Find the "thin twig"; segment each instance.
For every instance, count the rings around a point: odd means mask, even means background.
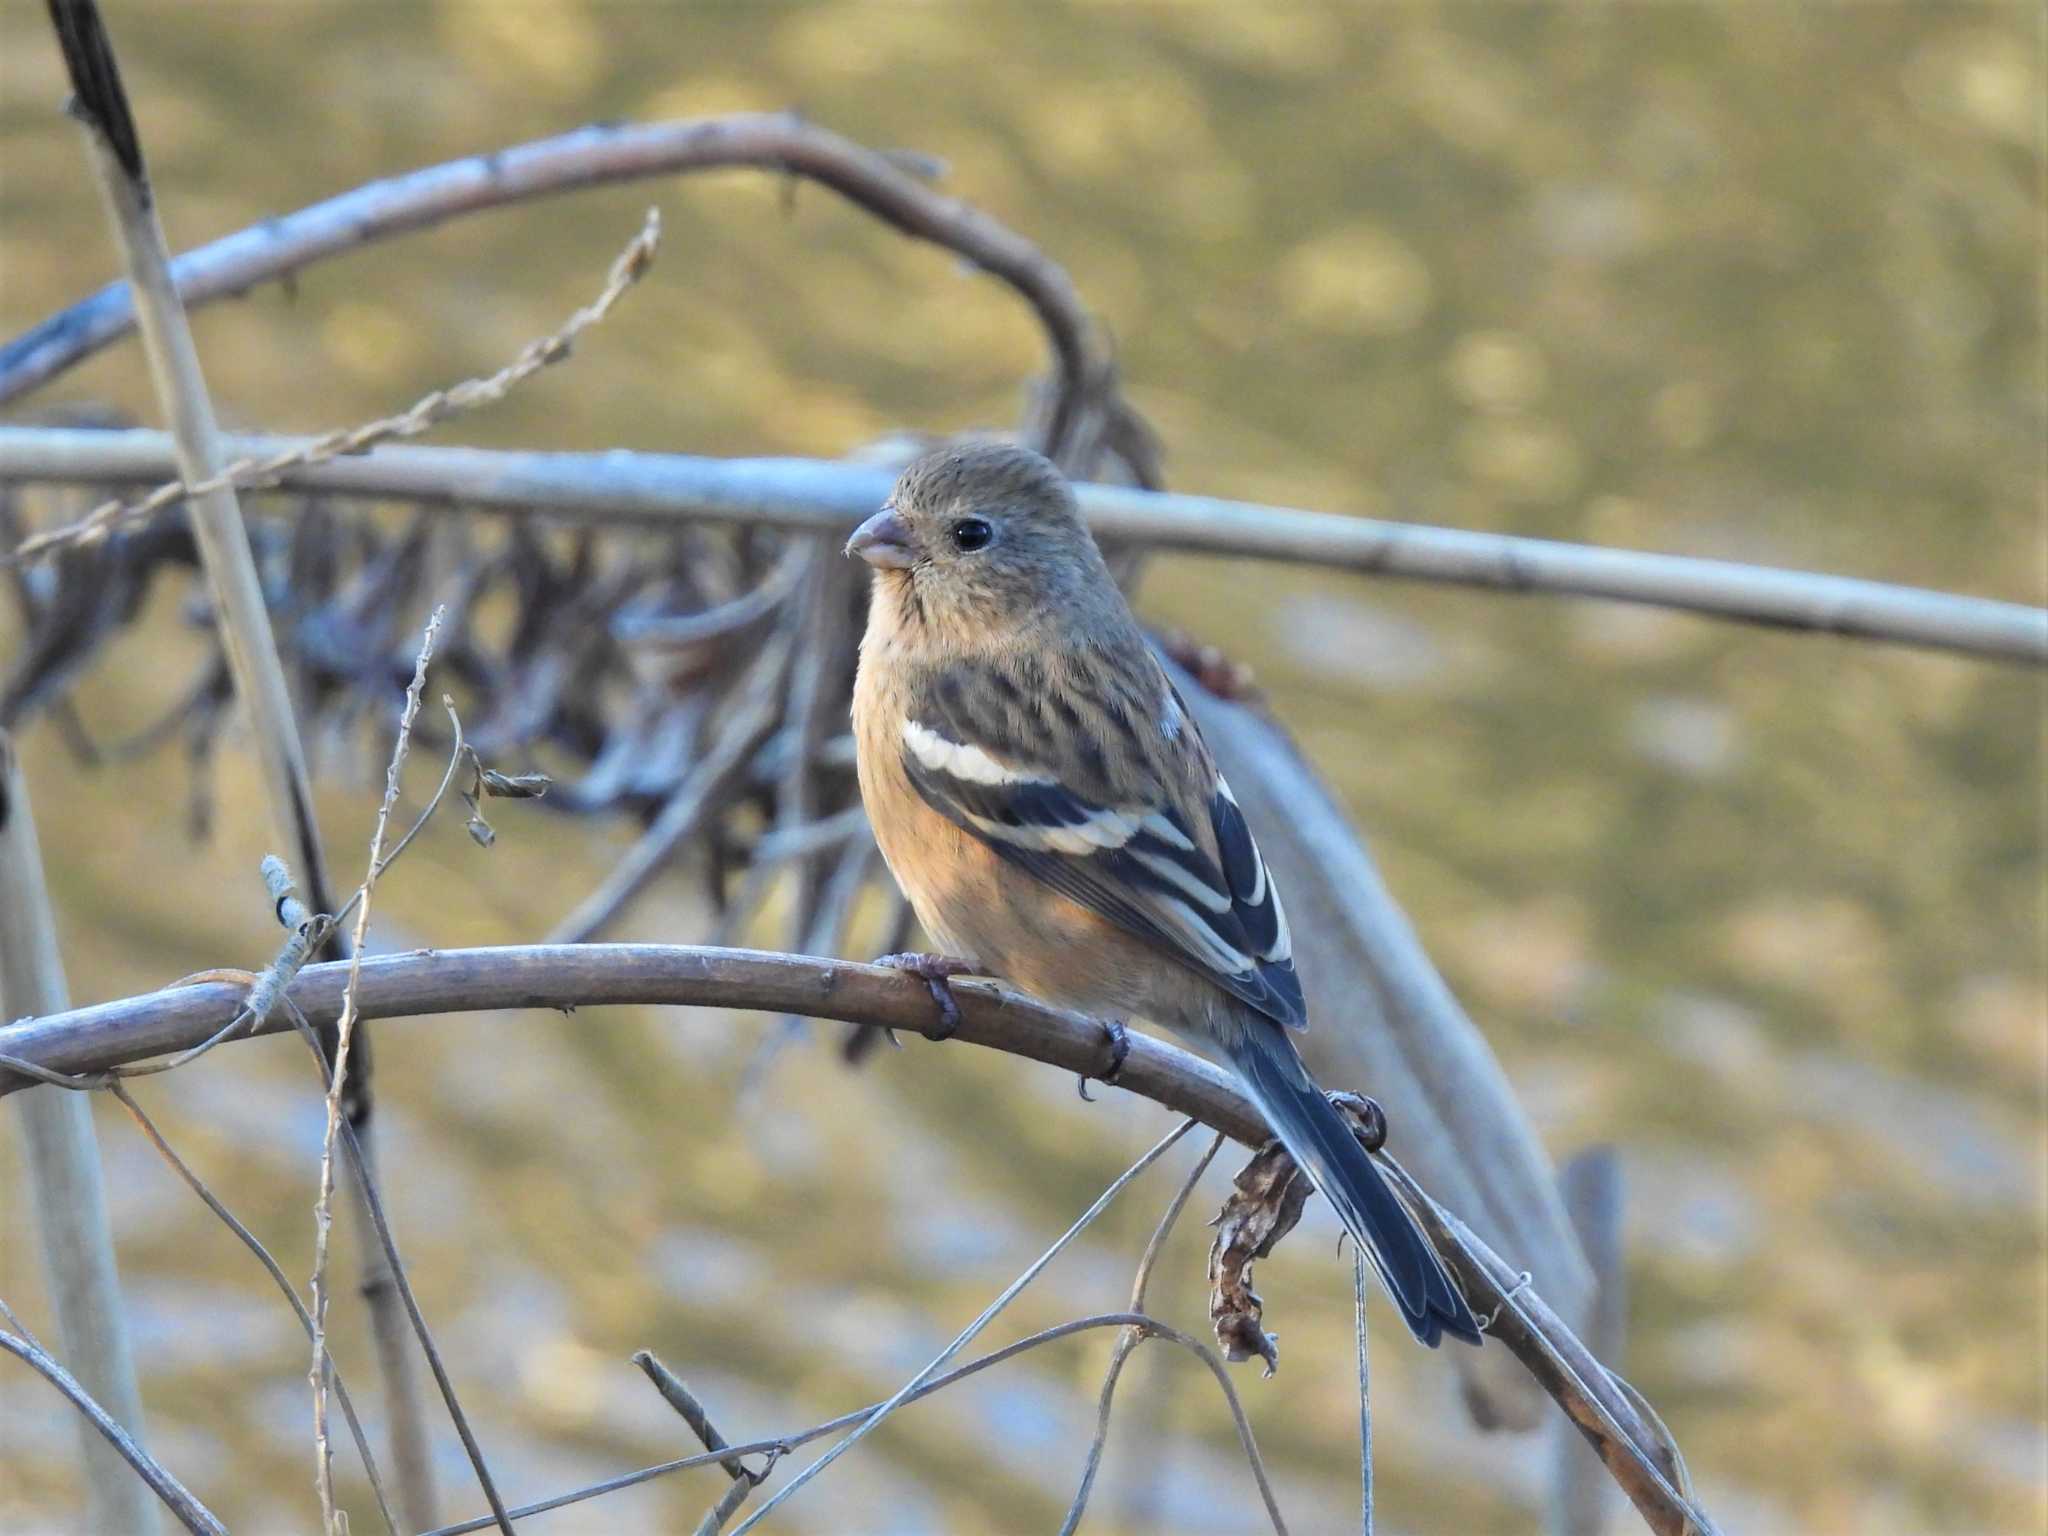
[[[1119,1333],[1100,1393],[1097,1426],[1087,1454],[1082,1479],[1062,1525],[1060,1536],[1072,1536],[1084,1514],[1106,1445],[1115,1390],[1126,1362],[1146,1337],[1161,1336],[1133,1324]],[[1130,1307],[1131,1313],[1143,1315],[1150,1277],[1169,1235],[1201,1179],[1226,1139],[1220,1131],[1191,1169],[1167,1207],[1148,1242],[1134,1276]],[[1286,1528],[1261,1457],[1245,1426],[1242,1440],[1253,1475],[1275,1531],[1284,1536]]]
[[[58,1389],[124,1459],[194,1536],[226,1536],[226,1529],[180,1481],[138,1445],[66,1369],[30,1339],[0,1331],[0,1349],[18,1356]]]
[[[347,429],[339,429],[266,455],[242,456],[198,480],[170,480],[136,501],[107,500],[71,523],[41,532],[24,541],[14,552],[16,560],[32,559],[49,550],[89,544],[178,502],[228,490],[259,490],[279,484],[285,472],[367,452],[375,444],[421,435],[445,419],[498,401],[533,374],[570,356],[576,336],[604,320],[618,301],[650,268],[660,240],[659,209],[649,208],[643,226],[614,261],[601,292],[554,331],[527,343],[512,361],[494,373],[432,391],[401,412]]]
[[[497,1524],[505,1536],[512,1536],[509,1520],[497,1498],[496,1488],[409,1280],[373,1174],[364,1156],[364,1146],[345,1119],[340,1126],[340,1143],[355,1177],[357,1194],[386,1263],[391,1286],[401,1302],[471,1466],[494,1511],[478,1524]],[[287,995],[283,1002],[287,1013],[331,1087],[331,1075],[316,1027]]]
[[[733,1536],[743,1536],[848,1450],[861,1441],[943,1367],[1036,1278],[1038,1274],[1107,1208],[1122,1190],[1193,1128],[1194,1120],[1179,1124],[1110,1184],[1091,1206],[936,1357],[866,1418],[848,1436],[802,1470],[736,1528]]]
[[[114,1079],[106,1087],[134,1121],[157,1153],[233,1234],[253,1254],[290,1305],[309,1341],[314,1337],[313,1319],[292,1283],[269,1251],[169,1144],[159,1128],[122,1082]],[[348,1424],[387,1531],[396,1533],[397,1526],[376,1461],[338,1366],[331,1365],[333,1390]]]
[[[1991,660],[2048,666],[2048,613],[2037,607],[1826,574],[1099,485],[1081,485],[1076,494],[1097,535],[1160,549],[1262,559],[1512,593],[1547,593],[1645,605],[1764,626],[1957,652]],[[411,501],[452,508],[545,513],[563,521],[666,528],[685,520],[754,522],[799,529],[847,531],[885,498],[892,477],[873,467],[804,460],[722,460],[647,453],[570,454],[405,446],[285,474],[284,485],[340,497]],[[0,480],[152,484],[177,470],[161,433],[0,426]],[[291,438],[232,438],[235,450],[255,455],[290,447]]]
[[[331,1366],[325,1336],[328,1297],[326,1270],[331,1224],[336,1139],[343,1123],[342,1096],[357,1021],[356,992],[388,824],[399,793],[402,771],[443,612],[437,608],[426,626],[402,712],[387,775],[386,788],[372,836],[361,904],[356,914],[349,964],[350,978],[336,1032],[336,1043],[326,1096],[326,1114],[318,1192],[314,1209],[315,1245],[311,1281],[312,1361],[309,1372],[312,1386],[316,1461],[315,1478],[325,1529],[331,1536],[346,1536],[346,1528],[335,1506],[327,1425],[327,1392]],[[486,1477],[484,1490],[495,1512],[501,1507]],[[282,914],[284,897],[275,895]]]
[[[709,1452],[726,1450],[728,1444],[712,1424],[707,1411],[687,1385],[650,1352],[642,1349],[630,1358],[645,1373],[671,1407],[675,1409]],[[771,1450],[762,1469],[756,1473],[737,1456],[720,1462],[732,1484],[705,1515],[694,1536],[716,1536],[754,1488],[764,1482],[784,1452],[780,1447]]]
[[[1183,1347],[1205,1363],[1219,1384],[1247,1452],[1255,1451],[1249,1425],[1222,1361],[1206,1344],[1148,1315],[1122,1312],[1084,1317],[1042,1330],[924,1383],[903,1405],[920,1401],[960,1381],[1038,1347],[1086,1332],[1106,1328],[1135,1328]],[[759,1454],[779,1456],[865,1420],[883,1405],[877,1404],[846,1413],[790,1435],[754,1441],[652,1465],[512,1510],[515,1519],[548,1512],[683,1471],[722,1462],[729,1457]],[[427,1531],[421,1536],[465,1536],[492,1524],[491,1516],[484,1516]]]
[[[1361,1462],[1361,1536],[1374,1536],[1374,1463],[1368,1351],[1367,1286],[1364,1254],[1353,1242],[1356,1361],[1359,1399]]]

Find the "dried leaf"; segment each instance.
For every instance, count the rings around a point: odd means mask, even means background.
[[[490,769],[481,769],[478,779],[485,796],[515,799],[537,799],[543,797],[553,785],[553,779],[545,773],[533,772],[517,775],[506,775]]]
[[[1277,1369],[1277,1341],[1262,1329],[1262,1300],[1251,1288],[1253,1261],[1266,1257],[1281,1238],[1295,1227],[1313,1187],[1278,1141],[1270,1141],[1237,1173],[1232,1194],[1213,1223],[1217,1233],[1211,1248],[1208,1273],[1212,1288],[1210,1314],[1217,1342],[1233,1363],[1257,1356],[1265,1362],[1267,1377]]]
[[[1278,1368],[1275,1336],[1262,1331],[1262,1300],[1251,1288],[1252,1263],[1267,1256],[1298,1222],[1313,1186],[1278,1140],[1267,1142],[1235,1177],[1234,1192],[1212,1224],[1217,1228],[1208,1263],[1212,1288],[1210,1313],[1217,1340],[1229,1361],[1238,1362],[1257,1356],[1264,1360],[1268,1377]],[[1386,1140],[1386,1118],[1373,1099],[1351,1093],[1334,1093],[1330,1100],[1368,1152],[1379,1150]]]

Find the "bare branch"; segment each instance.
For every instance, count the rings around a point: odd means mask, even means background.
[[[31,1340],[0,1331],[0,1349],[13,1354],[32,1367],[69,1399],[194,1536],[226,1536],[226,1529],[180,1481],[138,1445],[58,1362]]]
[[[232,1233],[253,1254],[290,1305],[310,1343],[314,1336],[313,1318],[279,1264],[252,1231],[246,1227],[172,1147],[126,1086],[117,1078],[109,1081],[108,1089],[134,1121],[157,1153]],[[330,1362],[331,1383],[350,1430],[386,1529],[396,1534],[397,1527],[377,1464],[338,1366]]]
[[[742,1536],[881,1424],[897,1408],[907,1401],[1036,1278],[1039,1273],[1106,1209],[1123,1189],[1169,1150],[1196,1122],[1189,1119],[1167,1134],[1103,1191],[1084,1213],[944,1349],[893,1396],[875,1409],[845,1438],[795,1476],[735,1529],[734,1536]]]
[[[1569,595],[1676,609],[1714,618],[1949,651],[2004,661],[2048,666],[2048,611],[2025,605],[1824,574],[1297,510],[1103,485],[1077,486],[1084,511],[1098,534],[1166,549],[1248,557],[1506,592]],[[657,454],[567,454],[412,446],[285,473],[283,485],[340,496],[547,514],[565,521],[669,527],[682,520],[755,522],[815,530],[848,530],[888,494],[888,472],[864,466],[792,459],[724,460]],[[167,439],[156,433],[0,426],[0,479],[150,485],[176,474]],[[228,438],[232,452],[257,456],[289,450],[300,438]]]
[[[1081,1481],[1062,1524],[1060,1536],[1072,1536],[1083,1516],[1099,1469],[1109,1431],[1115,1390],[1126,1362],[1144,1339],[1163,1335],[1133,1324],[1119,1333],[1099,1396],[1097,1426],[1088,1451]],[[1225,1139],[1220,1131],[1188,1173],[1152,1234],[1135,1273],[1131,1296],[1131,1313],[1143,1315],[1150,1276],[1170,1232]],[[1286,1529],[1262,1459],[1245,1421],[1233,1400],[1242,1445],[1274,1530],[1284,1536]]]
[[[131,303],[137,307],[158,403],[173,425],[175,478],[194,485],[217,473],[226,457],[184,311],[169,274],[168,253],[110,42],[92,0],[65,0],[53,10],[91,152],[90,157],[128,275]],[[191,521],[213,592],[217,621],[241,699],[250,714],[274,820],[307,882],[316,910],[330,904],[302,749],[266,606],[236,498],[226,486],[193,499]]]
[[[90,1104],[74,1095],[30,1095],[18,1105],[26,1199],[34,1211],[49,1293],[65,1354],[86,1386],[137,1437],[144,1433],[143,1409],[120,1286],[115,1246],[106,1205],[106,1185]],[[8,732],[0,729],[0,1018],[16,1012],[61,1010],[69,1004],[64,967],[25,774]],[[153,1536],[159,1525],[156,1504],[102,1438],[80,1425],[85,1517],[96,1527]]]
[[[751,951],[652,945],[568,945],[418,952],[362,959],[354,1004],[362,1019],[522,1008],[581,1009],[610,1004],[666,1004],[791,1013],[921,1033],[933,1023],[929,994],[917,979],[883,967]],[[1382,1163],[1422,1220],[1469,1303],[1578,1426],[1660,1536],[1713,1529],[1685,1496],[1668,1444],[1535,1292],[1482,1242],[1430,1201],[1391,1157],[1381,1154]],[[0,1096],[34,1082],[22,1069],[57,1074],[89,1073],[198,1042],[239,1011],[241,994],[231,983],[205,982],[0,1028]],[[962,1019],[955,1038],[1098,1078],[1109,1070],[1108,1045],[1099,1021],[1042,1004],[987,982],[965,979],[952,983]],[[1192,1117],[1254,1148],[1270,1134],[1257,1111],[1223,1070],[1152,1037],[1134,1034],[1116,1086]],[[351,967],[331,962],[302,971],[286,998],[315,1022],[339,1018]]]
[[[678,172],[747,166],[821,182],[903,234],[951,249],[1016,290],[1036,312],[1051,345],[1058,384],[1049,439],[1057,444],[1071,421],[1077,396],[1096,363],[1093,330],[1068,274],[1033,244],[974,207],[936,192],[890,156],[866,148],[790,114],[745,114],[647,125],[604,124],[378,181],[219,240],[179,258],[173,269],[179,297],[194,305],[237,293],[343,251],[472,212],[580,188]],[[0,348],[0,403],[38,385],[134,328],[133,304],[122,286],[113,284]]]
[[[601,293],[552,332],[527,343],[514,359],[494,373],[430,392],[402,412],[351,428],[335,430],[267,457],[239,457],[201,480],[170,480],[133,503],[111,499],[71,523],[43,531],[23,542],[16,553],[25,560],[56,548],[87,543],[173,504],[227,490],[253,490],[276,486],[286,470],[360,454],[379,443],[417,436],[450,417],[498,401],[533,374],[570,356],[576,336],[604,320],[625,292],[650,268],[659,242],[659,211],[649,208],[641,230],[613,262]]]
[[[1037,1347],[1100,1328],[1133,1328],[1184,1347],[1207,1365],[1225,1396],[1244,1443],[1249,1445],[1250,1427],[1221,1360],[1200,1341],[1149,1316],[1136,1313],[1110,1313],[1081,1318],[1049,1328],[994,1351],[922,1384],[905,1402],[906,1406]],[[746,1443],[660,1463],[599,1481],[573,1491],[510,1510],[515,1520],[558,1509],[679,1472],[720,1462],[732,1457],[759,1454],[779,1456],[865,1420],[882,1405],[875,1403],[790,1435]],[[493,1523],[487,1516],[438,1528],[422,1536],[466,1536]]]

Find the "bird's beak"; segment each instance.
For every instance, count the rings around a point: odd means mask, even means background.
[[[876,569],[908,569],[915,563],[916,555],[910,530],[893,508],[886,507],[862,523],[845,546],[845,553],[860,558]]]

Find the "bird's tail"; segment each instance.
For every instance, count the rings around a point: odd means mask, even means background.
[[[1242,1029],[1226,1048],[1232,1063],[1280,1141],[1332,1205],[1346,1229],[1361,1246],[1417,1339],[1434,1348],[1445,1333],[1476,1345],[1481,1342],[1476,1320],[1446,1275],[1434,1251],[1344,1121],[1312,1079],[1290,1040],[1277,1028],[1261,1020]]]

